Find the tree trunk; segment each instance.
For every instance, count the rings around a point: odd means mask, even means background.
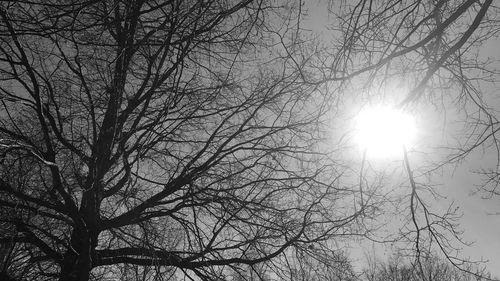
[[[81,206],[79,212],[81,216],[75,223],[75,227],[72,232],[71,239],[71,246],[64,255],[59,280],[84,281],[89,280],[90,274],[93,267],[93,257],[95,249],[97,246],[99,231],[98,232],[100,202],[102,197],[102,185],[93,183],[95,182],[93,167],[86,182],[87,190],[83,195]]]
[[[91,265],[89,259],[83,258],[79,258],[79,256],[75,254],[65,255],[62,267],[59,280],[61,281],[65,280],[66,281],[85,281],[89,280]]]
[[[76,228],[73,232],[71,239],[71,248],[65,253],[61,268],[59,280],[62,281],[89,281],[90,273],[93,267],[92,262],[92,256],[97,243],[98,232],[86,229],[78,231]]]
[[[4,271],[0,272],[0,280],[7,281],[16,281],[18,280],[12,277],[6,272],[2,272]]]

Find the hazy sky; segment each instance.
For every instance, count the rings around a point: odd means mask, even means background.
[[[465,162],[460,167],[453,171],[447,171],[442,175],[443,184],[441,193],[447,195],[449,199],[453,199],[460,208],[463,214],[461,221],[461,227],[464,231],[463,237],[468,241],[473,242],[473,245],[464,248],[463,255],[470,255],[472,259],[480,260],[481,259],[489,260],[487,267],[490,272],[495,276],[500,277],[500,215],[494,215],[500,211],[499,198],[483,199],[484,194],[479,193],[471,194],[477,189],[476,185],[481,182],[481,178],[470,171],[482,165],[487,156],[480,152],[477,152]]]
[[[472,171],[493,164],[491,151],[483,151],[479,150],[473,153],[463,162],[458,165],[448,166],[438,173],[434,174],[432,179],[436,186],[436,190],[442,195],[446,197],[440,201],[442,208],[446,208],[451,202],[455,202],[463,216],[460,222],[460,229],[464,230],[463,237],[465,241],[474,242],[470,247],[464,247],[462,254],[463,258],[468,256],[473,260],[490,260],[487,264],[487,270],[495,276],[500,277],[500,215],[494,215],[500,212],[499,198],[484,199],[484,193],[473,194],[482,179]],[[452,129],[443,133],[442,125],[445,117],[449,121],[454,122],[453,118],[460,118],[453,112],[440,112],[434,113],[431,108],[426,112],[420,112],[420,115],[415,116],[420,125],[420,140],[415,145],[415,149],[421,151],[430,151],[430,146],[447,145],[454,136],[445,135],[449,133],[458,133]],[[322,36],[329,37],[326,27],[329,21],[327,11],[322,4],[306,2],[305,9],[311,17],[303,22],[303,26],[313,30]],[[500,53],[497,48],[500,44],[500,40],[495,39],[482,46],[481,55],[492,58],[497,61],[500,59]],[[492,102],[497,103],[500,109],[500,102],[495,100],[497,89],[493,89],[490,84],[490,88],[483,88],[493,96]],[[415,155],[410,155],[410,159],[417,168],[420,162]],[[360,249],[353,249],[355,258],[360,258]]]

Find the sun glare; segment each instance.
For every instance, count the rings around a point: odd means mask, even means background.
[[[413,140],[416,131],[415,127],[414,120],[411,116],[401,111],[387,107],[378,106],[366,108],[359,113],[356,122],[356,140],[362,149],[367,149],[367,154],[373,157],[393,157],[401,155],[403,146],[409,146]]]

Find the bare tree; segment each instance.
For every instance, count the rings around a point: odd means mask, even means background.
[[[270,267],[291,248],[304,248],[313,243],[319,244],[339,234],[363,234],[363,227],[357,224],[356,218],[369,212],[368,201],[361,205],[355,199],[360,195],[356,186],[340,185],[339,177],[345,170],[322,145],[327,112],[335,100],[335,92],[321,90],[321,85],[310,70],[311,58],[315,50],[295,36],[300,20],[300,7],[291,2],[285,5],[264,1],[142,1],[3,1],[0,6],[1,115],[0,126],[1,161],[0,204],[2,211],[15,211],[17,215],[1,217],[1,223],[14,231],[2,233],[1,244],[15,243],[23,249],[25,265],[30,268],[30,275],[23,275],[14,267],[7,268],[10,275],[29,279],[90,280],[125,274],[125,278],[186,278],[220,279],[247,266],[262,264]]]
[[[354,281],[359,279],[348,256],[342,251],[338,249],[333,250],[324,248],[320,249],[312,247],[308,249],[298,249],[292,254],[288,255],[287,266],[283,266],[283,268],[289,269],[293,280],[298,280],[309,281],[318,280],[339,281],[343,280],[348,281]]]
[[[374,281],[382,280],[401,281],[426,280],[433,281],[441,280],[445,281],[449,280],[464,281],[473,281],[490,280],[490,274],[480,269],[476,266],[469,265],[467,270],[476,274],[472,274],[460,270],[451,265],[447,260],[443,260],[434,254],[426,257],[422,260],[423,266],[423,272],[420,271],[418,266],[402,256],[395,254],[387,261],[377,260],[377,263],[372,263],[370,267],[364,269],[363,280]],[[487,276],[484,278],[478,276],[480,276]]]
[[[348,80],[362,76],[374,84],[390,77],[416,77],[414,89],[399,104],[404,107],[422,98],[429,88],[441,86],[451,81],[462,85],[463,95],[476,102],[470,80],[463,71],[469,67],[466,53],[497,30],[485,20],[494,8],[491,1],[360,1],[354,6],[343,2],[339,7],[338,44],[324,48],[304,39],[302,1],[230,1],[226,0],[190,1],[165,0],[101,1],[5,1],[0,4],[0,154],[0,207],[3,215],[0,221],[10,231],[1,232],[0,245],[14,245],[21,267],[9,266],[5,271],[9,276],[30,279],[88,280],[123,275],[130,279],[173,278],[223,279],[231,275],[244,276],[247,268],[289,280],[292,264],[286,264],[294,253],[322,253],[316,264],[335,276],[338,256],[330,249],[334,238],[367,235],[387,199],[376,194],[378,185],[352,182],[356,169],[345,164],[339,142],[332,150],[325,142],[329,119]],[[417,253],[421,253],[421,230],[445,249],[446,232],[456,234],[449,217],[431,213],[420,194],[408,160],[405,156],[411,186],[410,207]],[[485,126],[490,129],[497,123],[491,122]]]

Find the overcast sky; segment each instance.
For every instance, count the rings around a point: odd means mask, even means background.
[[[442,208],[446,208],[451,202],[455,202],[463,216],[460,222],[460,228],[464,231],[463,236],[465,241],[474,242],[470,247],[463,247],[462,257],[469,257],[473,260],[488,260],[487,269],[494,276],[500,277],[500,215],[494,215],[500,212],[499,198],[484,199],[485,193],[474,193],[482,179],[473,171],[493,165],[492,151],[483,151],[479,150],[472,153],[463,163],[448,166],[433,175],[432,180],[437,191],[447,198],[441,199]],[[446,132],[442,130],[443,118],[453,122],[453,118],[461,118],[452,111],[448,112],[432,112],[432,107],[415,116],[420,126],[420,134],[414,148],[418,151],[428,152],[432,150],[431,146],[447,145],[454,136],[458,131],[448,127]],[[322,4],[306,2],[305,9],[311,17],[303,22],[303,26],[312,30],[326,39],[330,34],[326,27],[329,21],[329,17],[327,11]],[[500,45],[500,40],[493,40],[482,46],[481,54],[497,61],[500,59],[500,53],[497,49]],[[500,109],[500,101],[496,98],[498,89],[487,88],[483,89],[490,94],[494,103],[498,103]],[[410,160],[417,169],[420,162],[417,155],[410,155]],[[359,259],[363,250],[353,249],[353,254],[355,258]]]

